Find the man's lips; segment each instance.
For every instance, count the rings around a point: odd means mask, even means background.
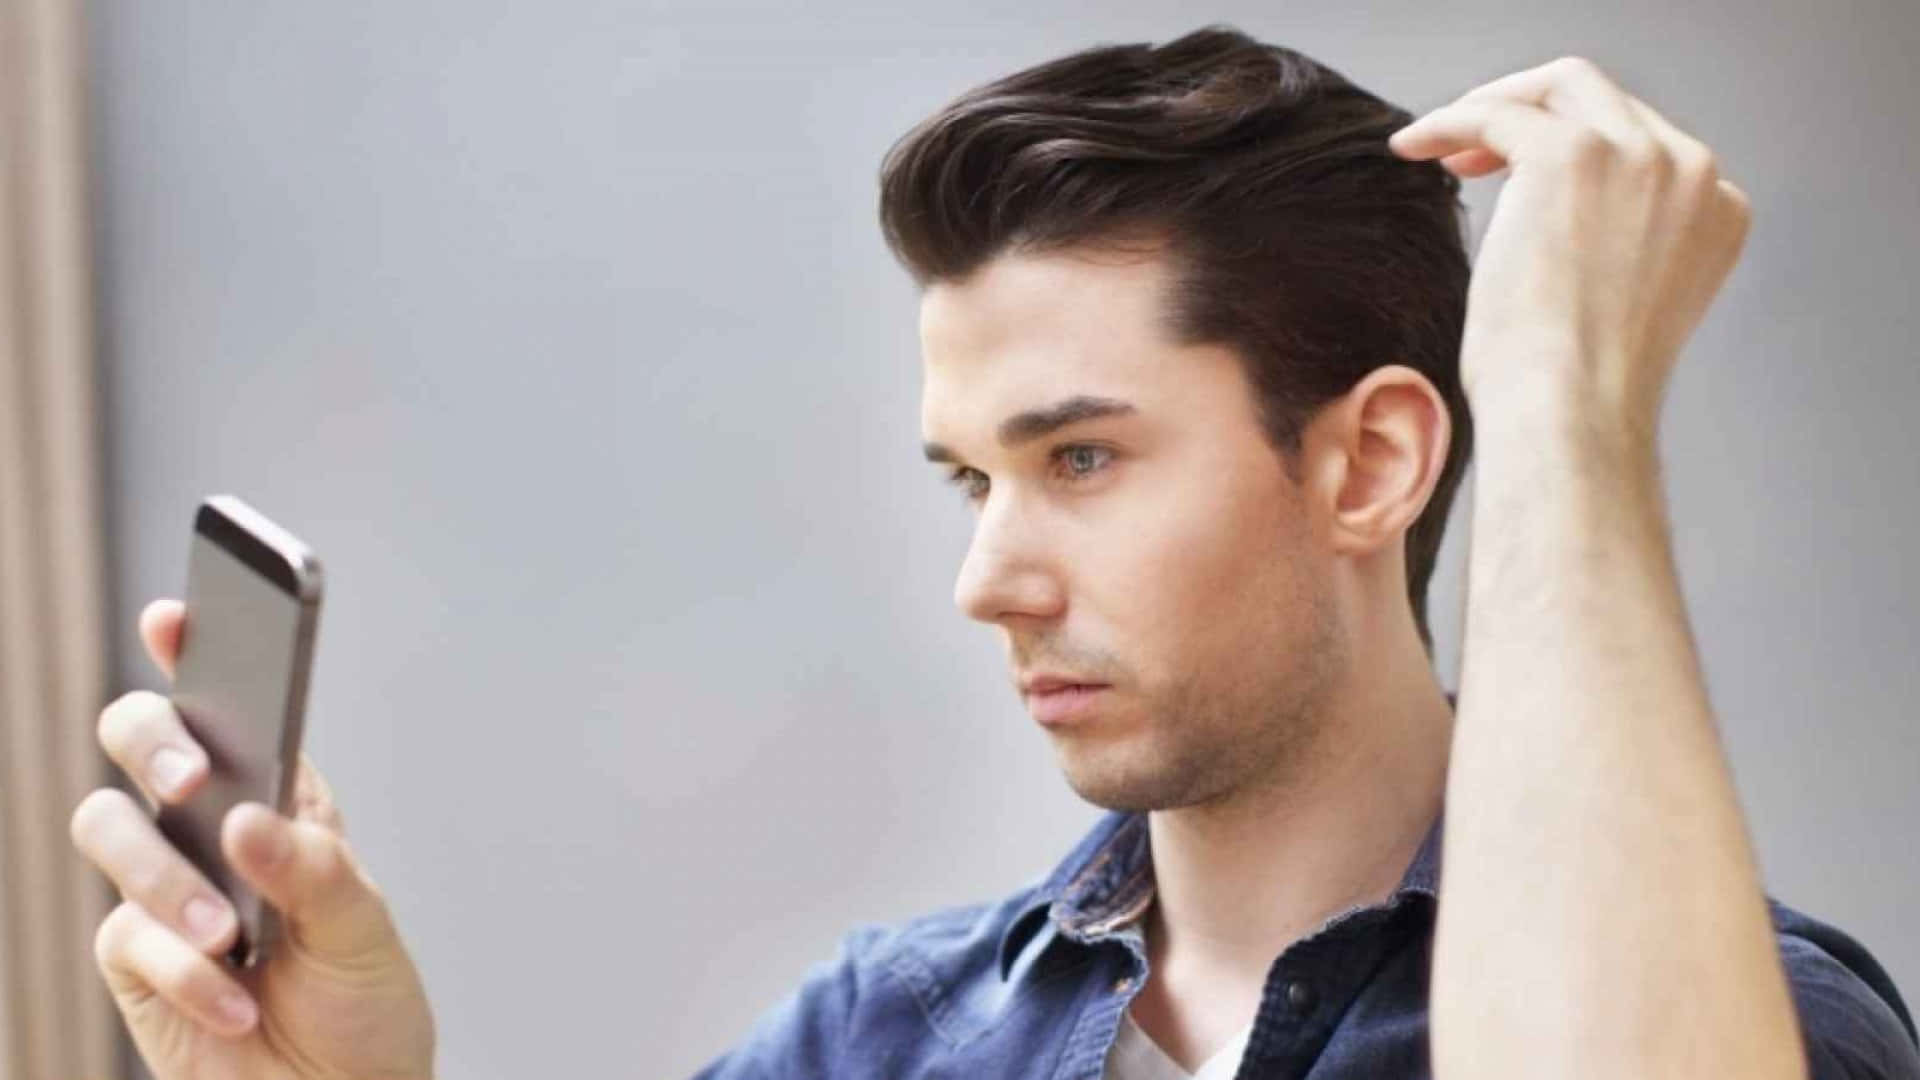
[[[1034,718],[1043,725],[1055,725],[1088,718],[1103,694],[1111,688],[1106,684],[1062,676],[1033,676],[1022,680],[1021,686],[1024,697]]]
[[[1023,694],[1046,693],[1074,687],[1090,687],[1107,685],[1097,680],[1069,675],[1037,674],[1024,677],[1020,681],[1020,688]]]

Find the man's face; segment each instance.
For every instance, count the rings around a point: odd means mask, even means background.
[[[1212,801],[1244,789],[1286,782],[1311,746],[1313,705],[1342,669],[1342,637],[1318,523],[1261,428],[1251,389],[1233,352],[1222,345],[1175,345],[1161,325],[1168,265],[1156,256],[1081,251],[998,256],[965,282],[931,285],[922,300],[923,428],[930,457],[960,485],[975,511],[975,533],[956,582],[955,603],[970,616],[1002,628],[1015,683],[1049,677],[1099,688],[1022,694],[1035,718],[1046,725],[1069,783],[1085,800],[1114,809],[1161,809]]]

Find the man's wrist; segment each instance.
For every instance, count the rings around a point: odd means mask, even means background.
[[[1508,365],[1496,379],[1483,379],[1465,389],[1474,424],[1479,476],[1517,466],[1528,472],[1559,465],[1582,466],[1581,473],[1653,479],[1658,472],[1657,411],[1627,401],[1617,388],[1605,386],[1589,364],[1537,362]]]

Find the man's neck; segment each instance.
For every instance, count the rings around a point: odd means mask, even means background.
[[[1323,705],[1315,726],[1325,737],[1298,775],[1256,791],[1244,791],[1221,803],[1153,812],[1148,816],[1157,895],[1146,922],[1150,956],[1155,963],[1258,985],[1275,955],[1343,910],[1388,898],[1412,860],[1442,804],[1451,731],[1452,711],[1422,654],[1420,666],[1389,672],[1374,668]]]

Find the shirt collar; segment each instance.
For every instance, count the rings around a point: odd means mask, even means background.
[[[998,943],[997,958],[1001,979],[1006,979],[1017,956],[1048,921],[1064,936],[1082,943],[1104,937],[1143,912],[1152,899],[1154,884],[1145,811],[1110,811],[1103,815],[1009,919]],[[1388,903],[1413,895],[1437,900],[1445,807],[1436,815]]]

